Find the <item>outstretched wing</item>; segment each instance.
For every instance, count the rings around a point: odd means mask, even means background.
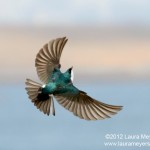
[[[33,102],[36,107],[45,114],[49,115],[50,114],[50,110],[52,114],[55,115],[55,109],[53,100],[53,96],[47,94],[45,95],[41,93],[41,89],[42,85],[36,82],[29,79],[27,79],[26,82],[26,87],[27,93],[29,96],[29,100],[30,98],[31,102]]]
[[[54,95],[59,104],[60,104],[71,112],[73,112],[73,114],[81,118],[81,119],[90,120],[98,120],[108,118],[110,118],[112,114],[113,115],[115,114],[122,109],[122,106],[119,106],[109,105],[96,100],[87,95],[85,92],[77,90],[77,88],[75,91],[75,86],[73,91],[71,86],[69,89],[68,87],[68,91],[67,93]]]
[[[42,82],[47,83],[51,80],[51,75],[54,69],[55,68],[59,67],[60,69],[60,59],[62,51],[67,41],[66,37],[62,37],[64,38],[58,38],[54,40],[52,40],[48,43],[43,46],[43,47],[39,52],[36,57],[35,64],[37,72],[37,73],[39,77]]]

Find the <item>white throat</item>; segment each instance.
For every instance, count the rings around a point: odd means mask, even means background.
[[[74,73],[72,68],[71,73],[71,80],[73,83],[74,77]]]

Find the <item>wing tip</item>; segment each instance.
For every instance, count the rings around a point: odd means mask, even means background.
[[[68,38],[65,36],[61,38],[65,43],[68,41]]]

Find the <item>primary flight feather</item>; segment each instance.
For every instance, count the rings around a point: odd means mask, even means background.
[[[35,64],[38,76],[40,79],[44,84],[43,85],[29,79],[26,80],[26,87],[27,93],[29,97],[36,107],[45,114],[49,115],[50,113],[54,115],[55,115],[55,110],[53,98],[54,96],[58,103],[71,112],[82,119],[89,120],[98,120],[108,118],[115,114],[122,109],[122,106],[109,105],[96,100],[91,97],[87,95],[87,93],[80,90],[73,85],[73,71],[72,67],[68,69],[64,74],[60,70],[61,66],[60,62],[60,58],[64,47],[67,41],[66,37],[62,37],[64,38],[59,38],[52,40],[43,46],[38,53],[35,60]]]

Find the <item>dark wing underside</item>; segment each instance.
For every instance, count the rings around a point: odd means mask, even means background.
[[[51,80],[51,75],[55,67],[60,67],[60,59],[62,52],[63,49],[67,41],[66,37],[62,37],[64,38],[58,38],[54,40],[52,40],[48,43],[43,46],[43,47],[39,52],[36,57],[35,64],[38,76],[39,76],[40,80],[46,84],[47,83]]]
[[[96,100],[87,95],[85,92],[81,91],[76,92],[72,92],[69,90],[70,92],[62,94],[59,94],[55,95],[55,97],[59,104],[60,104],[65,108],[67,109],[75,115],[81,118],[81,119],[90,120],[98,120],[108,118],[110,118],[112,114],[113,115],[115,114],[122,109],[122,106],[109,105]]]

